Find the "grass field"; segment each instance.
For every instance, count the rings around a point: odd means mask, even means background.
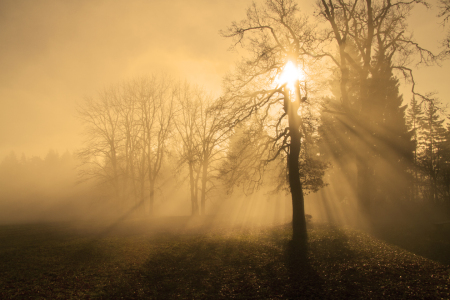
[[[270,228],[223,228],[200,221],[196,224],[188,223],[188,218],[165,218],[157,222],[124,222],[110,228],[92,224],[58,223],[46,224],[0,225],[0,299],[230,299],[282,299],[286,298],[325,299],[450,299],[450,270],[448,265],[437,263],[388,244],[359,231],[322,224],[312,224],[309,229],[309,258],[307,263],[296,264],[295,255],[289,248],[290,229],[289,225]]]

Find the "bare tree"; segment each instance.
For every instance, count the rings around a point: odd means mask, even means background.
[[[192,214],[196,215],[200,213],[204,215],[206,211],[206,199],[209,188],[208,187],[212,171],[212,166],[220,157],[220,153],[224,151],[222,145],[226,139],[227,133],[220,123],[220,111],[210,109],[213,104],[213,98],[205,93],[202,89],[185,84],[180,84],[177,94],[177,98],[179,109],[175,123],[176,128],[183,145],[180,150],[181,158],[181,163],[187,163],[189,171],[189,182],[191,198]],[[200,207],[198,202],[200,194]]]
[[[199,110],[201,109],[198,105],[198,98],[195,91],[186,83],[180,85],[176,93],[177,103],[180,107],[180,111],[175,122],[175,126],[182,142],[182,146],[180,149],[181,163],[187,163],[189,171],[189,184],[192,210],[191,211],[192,215],[199,215],[198,196],[198,184],[200,177],[200,153],[198,137],[196,134],[197,119],[199,115]]]
[[[155,185],[160,173],[172,129],[174,89],[173,81],[164,75],[154,76],[140,78],[114,86],[100,94],[98,98],[88,98],[79,106],[79,115],[85,125],[85,135],[87,139],[84,147],[79,153],[84,162],[83,175],[100,178],[106,183],[110,183],[114,190],[117,198],[126,201],[130,196],[135,199],[135,203],[139,205],[147,204],[148,212],[153,213]]]
[[[201,214],[206,214],[206,199],[209,191],[215,187],[210,180],[214,177],[213,172],[217,173],[217,167],[213,168],[224,158],[224,152],[226,148],[226,142],[228,141],[229,133],[222,125],[222,111],[214,109],[214,101],[212,97],[207,95],[203,92],[200,97],[198,104],[200,108],[200,114],[198,120],[198,125],[196,129],[200,144],[200,157],[202,177],[201,186],[201,197],[200,201],[201,207]]]
[[[450,18],[450,1],[448,0],[440,0],[439,12],[438,17],[442,18],[443,20],[441,25],[446,26]],[[447,56],[450,52],[450,29],[447,34],[447,36],[442,42],[442,46],[443,46],[445,50],[444,51]]]
[[[303,72],[312,72],[313,63],[317,61],[307,54],[313,50],[315,38],[306,18],[300,15],[297,4],[290,0],[268,0],[262,7],[254,4],[247,10],[247,18],[239,23],[234,23],[226,31],[222,32],[223,36],[233,38],[236,45],[248,51],[249,55],[238,64],[235,71],[225,79],[226,95],[217,103],[217,107],[226,112],[230,128],[248,121],[253,129],[259,135],[251,135],[253,154],[260,159],[256,173],[257,177],[268,163],[284,156],[287,164],[289,186],[292,197],[293,215],[293,241],[297,244],[306,246],[307,237],[304,204],[303,188],[299,166],[300,156],[317,126],[317,114],[309,114],[317,104],[313,96],[314,86],[306,84],[307,78],[299,78],[299,68],[303,68]]]
[[[149,101],[145,101],[141,102],[141,119],[143,123],[142,141],[143,151],[143,163],[146,167],[148,181],[149,197],[149,212],[153,212],[155,185],[161,170],[163,159],[168,149],[168,145],[171,132],[173,128],[174,108],[174,84],[168,77],[161,77],[159,78],[153,78],[152,82],[147,82],[148,86],[152,86],[150,91],[143,90],[141,95],[148,95]]]
[[[119,97],[119,91],[113,87],[100,93],[96,99],[92,98],[86,98],[84,102],[78,109],[78,114],[85,125],[85,135],[86,137],[85,146],[78,154],[82,159],[85,166],[81,170],[81,175],[85,178],[96,178],[107,184],[111,185],[114,191],[114,195],[117,200],[121,197],[119,184],[120,178],[119,159],[120,147],[119,122],[120,116],[118,112],[117,100]]]

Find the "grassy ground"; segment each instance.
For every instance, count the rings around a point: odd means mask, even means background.
[[[295,255],[289,248],[290,226],[260,229],[211,229],[211,225],[186,226],[187,220],[182,218],[170,218],[161,223],[126,223],[107,229],[97,226],[62,223],[0,226],[0,299],[96,299],[279,299],[284,298],[323,299],[449,299],[450,273],[449,266],[437,263],[385,243],[361,232],[325,225],[311,225],[309,232],[310,249],[308,263],[296,264]]]
[[[377,224],[375,222],[370,230],[374,236],[389,243],[400,247],[414,253],[428,258],[446,265],[450,265],[450,223],[446,224],[438,225],[429,220],[420,220],[420,215],[416,215],[409,220],[401,222],[396,221]]]

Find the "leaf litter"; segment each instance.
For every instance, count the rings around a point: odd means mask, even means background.
[[[113,232],[99,236],[77,230],[66,224],[36,225],[21,229],[27,234],[13,235],[10,230],[18,230],[12,226],[0,229],[0,299],[48,298],[55,299],[262,299],[302,298],[307,299],[450,299],[450,269],[448,265],[438,263],[389,244],[360,231],[323,224],[312,224],[308,230],[309,242],[307,260],[299,262],[296,258],[297,254],[291,250],[289,241],[291,230],[289,225],[257,229],[253,228],[188,230],[162,231],[142,230],[128,234]]]

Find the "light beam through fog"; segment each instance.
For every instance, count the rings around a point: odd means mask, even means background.
[[[426,204],[441,205],[448,197],[447,151],[449,136],[445,108],[450,96],[448,60],[439,61],[442,67],[419,68],[406,63],[410,60],[389,55],[390,44],[383,49],[374,38],[370,56],[361,55],[358,40],[349,41],[341,50],[352,59],[346,65],[326,60],[332,56],[335,62],[341,58],[331,37],[329,53],[321,52],[326,46],[312,43],[313,34],[303,43],[281,36],[276,41],[263,25],[253,41],[245,39],[253,28],[245,10],[252,1],[129,1],[125,2],[89,1],[66,2],[46,1],[0,1],[0,66],[0,215],[2,223],[34,221],[94,220],[101,216],[109,222],[127,215],[129,219],[146,218],[149,213],[157,217],[200,215],[213,215],[224,224],[271,225],[290,222],[292,207],[288,200],[287,167],[292,131],[284,114],[287,110],[281,90],[267,97],[267,90],[286,83],[291,92],[299,80],[302,95],[299,115],[302,146],[299,159],[306,211],[316,221],[368,227],[370,223],[360,212],[365,205],[383,222],[399,211],[400,201],[412,201],[408,208],[416,214]],[[438,25],[438,8],[413,8],[410,16],[402,19],[415,34],[417,42],[436,53],[441,50],[438,41],[444,37],[448,28]],[[414,70],[416,91],[429,98],[411,97],[411,79],[401,80],[400,67],[406,73]],[[312,2],[297,6],[314,22]],[[445,216],[430,208],[430,217],[445,223]],[[303,36],[328,26],[323,22],[313,26]],[[271,9],[267,8],[256,15],[263,19]],[[291,26],[300,31],[306,19]],[[361,203],[360,199],[369,199],[372,205]],[[284,28],[274,26],[274,35]],[[285,61],[294,54],[300,56],[291,61]],[[380,101],[361,101],[371,97]],[[354,67],[364,61],[364,68]],[[383,216],[388,208],[393,211]]]
[[[0,298],[141,299],[251,299],[255,298],[378,299],[402,297],[410,299],[448,298],[450,251],[450,125],[448,119],[450,59],[450,1],[436,0],[428,11],[423,2],[334,0],[321,1],[271,0],[114,1],[0,0]]]

